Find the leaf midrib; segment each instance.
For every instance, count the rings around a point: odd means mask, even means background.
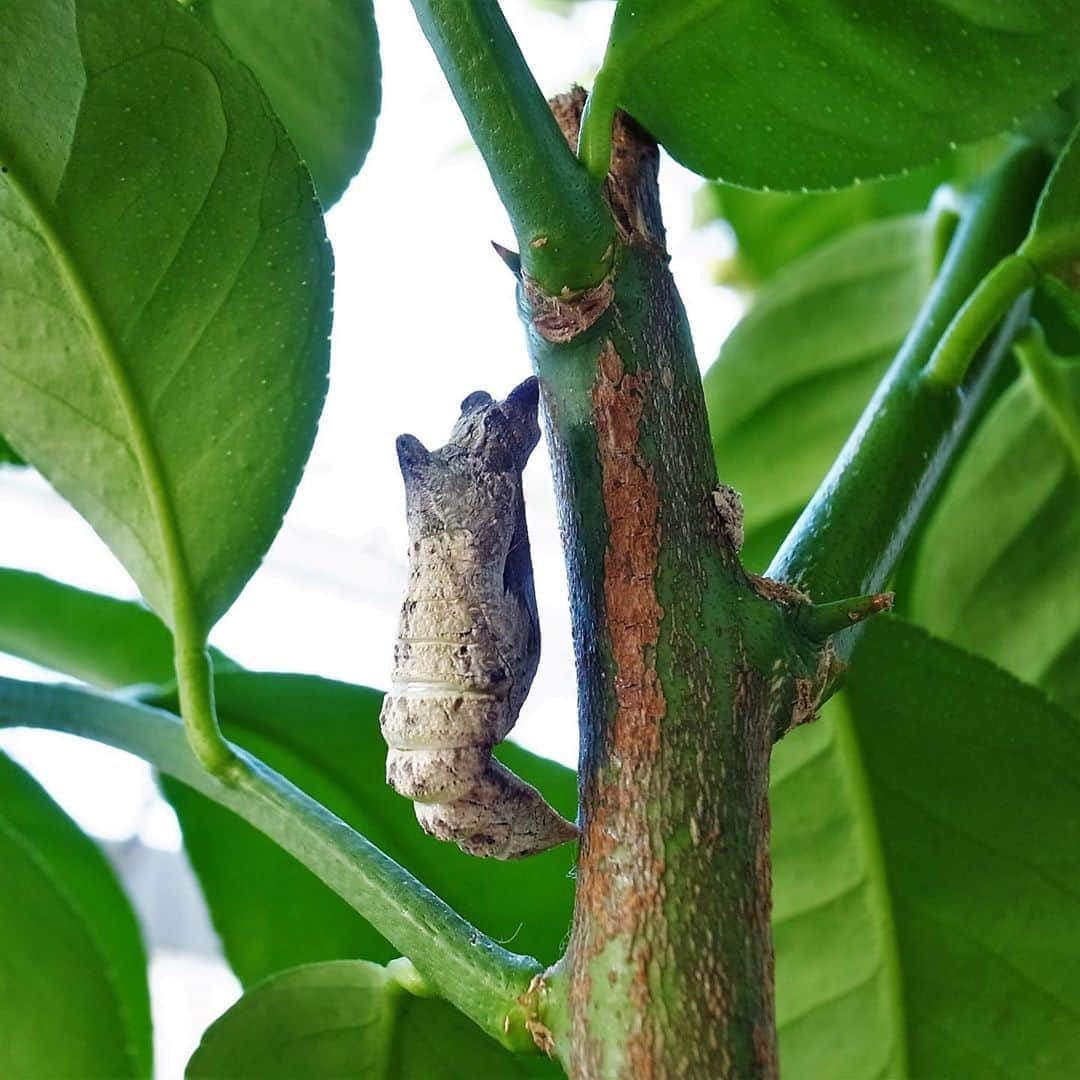
[[[30,212],[67,288],[86,324],[108,382],[115,395],[127,429],[129,444],[143,481],[152,519],[159,534],[172,624],[179,648],[200,649],[205,635],[191,603],[191,576],[179,531],[178,521],[165,484],[162,462],[134,388],[126,375],[121,352],[97,307],[93,290],[61,238],[44,203],[31,184],[23,182],[10,167],[5,178]]]

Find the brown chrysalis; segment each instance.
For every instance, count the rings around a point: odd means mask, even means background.
[[[537,380],[529,378],[498,403],[482,391],[467,396],[447,445],[430,452],[413,436],[402,435],[396,445],[405,485],[410,546],[409,577],[395,649],[392,687],[382,708],[381,728],[388,747],[387,780],[397,792],[415,801],[420,826],[439,839],[452,840],[470,854],[507,859],[535,853],[575,838],[578,830],[549,806],[540,793],[492,758],[492,749],[513,727],[537,669],[540,638],[521,479],[522,469],[539,438]]]

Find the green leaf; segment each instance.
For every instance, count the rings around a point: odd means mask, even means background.
[[[186,1070],[186,1080],[295,1080],[337,1080],[344,1077],[391,1077],[395,1080],[472,1080],[479,1077],[511,1078],[535,1075],[563,1075],[550,1062],[542,1071],[509,1053],[440,999],[414,997],[396,981],[391,969],[356,960],[307,965],[281,973],[254,987],[208,1029]]]
[[[1080,32],[1080,4],[1075,0],[1018,0],[993,6],[971,0],[901,0],[885,4],[784,3],[764,4],[723,0],[619,0],[608,49],[594,92],[599,99],[616,101],[652,132],[676,159],[699,174],[748,187],[793,190],[841,186],[927,164],[954,147],[1012,127],[1020,117],[1068,86],[1079,69],[1074,42]]]
[[[1058,159],[1039,200],[1030,232],[1018,251],[1044,270],[1051,271],[1058,269],[1066,261],[1080,257],[1080,126],[1078,126]]]
[[[838,698],[831,699],[818,721],[790,733],[773,750],[770,798],[772,825],[773,923],[776,958],[776,1004],[780,1054],[785,1076],[800,1080],[836,1076],[846,1080],[897,1079],[907,1076],[903,1066],[906,1043],[894,930],[891,921],[888,885],[859,754],[848,718]]]
[[[138,684],[167,685],[175,680],[172,639],[165,625],[143,605],[75,588],[34,573],[0,567],[0,650],[107,690]],[[212,653],[216,671],[235,669],[237,665],[215,649]]]
[[[24,466],[26,463],[14,450],[4,438],[0,435],[0,466]]]
[[[424,972],[426,982],[503,1045],[530,1049],[533,1043],[523,1019],[511,1007],[542,969],[538,961],[507,950],[463,918],[375,845],[279,774],[243,751],[236,751],[243,764],[225,782],[201,766],[186,736],[183,722],[175,715],[128,699],[111,697],[75,687],[0,679],[0,726],[25,726],[51,729],[94,739],[139,756],[225,806],[267,834],[378,925],[403,953],[412,957]]]
[[[918,552],[911,608],[913,617],[938,635],[994,660],[1019,678],[1041,686],[1080,717],[1080,684],[1066,672],[1080,668],[1080,432],[1075,419],[1080,410],[1080,364],[1056,365],[1062,402],[1048,404],[1034,379],[1025,374],[994,406],[959,462]],[[1068,409],[1070,402],[1073,414],[1072,444],[1056,421],[1053,407]]]
[[[905,336],[932,281],[939,244],[935,220],[928,215],[875,222],[846,234],[781,271],[758,295],[757,302],[729,336],[704,381],[719,476],[743,495],[749,566],[763,570],[783,533],[820,483]],[[761,534],[768,534],[771,546],[757,544]]]
[[[235,56],[251,68],[308,167],[324,208],[336,202],[361,166],[371,144],[380,103],[380,71],[377,34],[371,0],[309,0],[301,5],[279,5],[269,18],[265,0],[203,0],[194,8],[223,39]]]
[[[755,191],[726,184],[708,184],[701,193],[696,208],[700,220],[723,218],[734,232],[738,249],[733,260],[722,268],[723,281],[756,287],[783,267],[840,235],[875,220],[925,210],[937,188],[946,183],[965,183],[990,165],[1002,150],[1001,140],[994,140],[955,152],[934,165],[916,170],[904,176],[862,183],[839,191],[804,193]]]
[[[527,860],[507,863],[474,859],[420,831],[410,802],[396,795],[385,783],[385,748],[377,723],[382,694],[366,688],[300,675],[231,673],[215,680],[218,709],[225,735],[279,771],[411,871],[467,919],[515,951],[555,961],[568,933],[573,900],[572,849],[566,846]],[[247,823],[176,781],[165,778],[162,785],[180,820],[188,853],[200,881],[231,966],[245,985],[297,964],[352,957],[386,962],[398,953],[345,903],[295,860]],[[498,754],[512,769],[543,790],[556,808],[573,818],[577,788],[573,772],[506,743]],[[258,894],[252,894],[252,881],[261,882]]]
[[[1080,940],[1076,888],[1080,864],[1080,732],[1074,719],[1005,673],[894,619],[872,627],[850,673],[849,692],[856,736],[861,746],[891,892],[908,1023],[910,1075],[986,1076],[988,1054],[1004,1076],[1067,1076],[1080,1072],[1080,1051],[1075,1004],[1080,998]]]
[[[0,889],[0,1013],[4,1018],[4,1036],[0,1043],[0,1075],[25,1080],[54,1080],[59,1077],[150,1077],[152,1065],[150,1011],[145,958],[136,919],[107,862],[98,850],[26,772],[0,754],[0,864],[3,868],[3,885]]]
[[[172,0],[48,0],[0,7],[0,164],[0,323],[0,427],[15,447],[91,522],[165,621],[197,638],[227,609],[257,565],[278,528],[312,443],[325,388],[330,308],[330,253],[309,179],[253,78],[193,16]]]
[[[1044,329],[1050,348],[1063,357],[1080,357],[1080,277],[1073,286],[1051,274],[1045,274],[1041,280],[1032,300],[1031,317]]]
[[[791,1077],[962,1076],[1067,1076],[1080,1070],[1075,1004],[1080,998],[1080,938],[1075,885],[1080,868],[1080,732],[1074,719],[1004,672],[892,617],[873,620],[854,658],[845,695],[828,706],[821,722],[796,731],[776,748],[773,773],[774,863],[778,1014],[782,1059]]]

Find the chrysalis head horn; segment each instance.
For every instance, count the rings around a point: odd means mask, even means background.
[[[461,402],[460,410],[462,415],[491,404],[493,400],[490,394],[485,391],[478,390],[471,393]]]
[[[402,474],[407,479],[414,475],[430,461],[431,455],[419,439],[410,434],[403,434],[396,439],[396,447],[398,459]]]
[[[528,415],[534,415],[537,409],[539,400],[539,386],[538,379],[534,376],[530,376],[515,387],[508,395],[503,406],[509,406]]]
[[[539,385],[536,377],[529,377],[514,388],[498,406],[499,410],[508,421],[514,433],[514,440],[518,448],[518,461],[522,467],[539,440],[540,431],[537,416],[539,397]]]

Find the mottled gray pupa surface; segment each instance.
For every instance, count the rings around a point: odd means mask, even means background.
[[[491,750],[514,725],[537,669],[540,638],[521,479],[523,468],[539,438],[537,381],[530,377],[500,402],[481,391],[467,397],[446,446],[430,452],[410,434],[398,438],[397,451],[405,484],[410,545],[408,589],[401,612],[391,689],[384,702],[380,724],[388,747],[387,780],[396,791],[416,802],[417,819],[426,831],[475,855],[508,859],[535,853],[576,837],[576,828],[549,806],[540,793],[492,758]]]

